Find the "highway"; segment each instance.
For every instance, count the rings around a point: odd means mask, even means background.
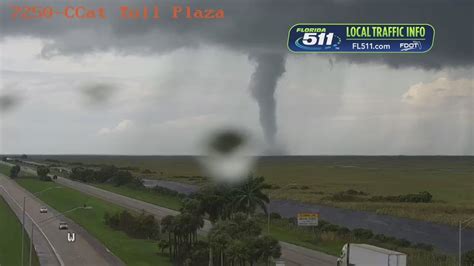
[[[128,197],[105,190],[80,182],[75,181],[59,176],[54,181],[62,185],[66,186],[84,193],[104,200],[131,210],[142,211],[152,214],[158,219],[168,215],[176,215],[180,212],[173,210],[149,203]],[[280,241],[280,244],[282,248],[282,258],[285,262],[285,266],[332,266],[336,265],[336,257],[320,252]],[[210,230],[211,226],[210,222],[206,220],[205,224],[200,233],[205,235]],[[36,175],[36,171],[28,167],[22,165],[22,171],[26,171],[32,174]]]
[[[30,234],[32,220],[35,226],[33,233],[33,243],[41,265],[58,265],[62,266],[79,265],[97,266],[108,265],[125,265],[117,257],[112,254],[97,240],[81,227],[69,219],[63,216],[55,217],[59,213],[41,201],[9,178],[0,174],[0,193],[17,216],[20,221],[22,220],[22,206],[24,196],[28,197],[26,203],[25,230]],[[69,230],[59,230],[59,221],[66,221],[69,227]],[[74,232],[76,237],[74,242],[69,242],[67,236],[68,232]],[[39,211],[42,206],[48,207],[48,212],[43,214]],[[51,219],[42,223],[43,220],[51,218]],[[92,210],[77,210],[80,211],[94,211]]]
[[[148,213],[152,214],[159,219],[167,215],[176,215],[180,212],[131,198],[98,188],[84,183],[74,181],[58,176],[57,183],[77,190],[90,195],[121,206],[125,208],[137,211],[143,210]],[[285,260],[285,264],[291,266],[303,265],[314,266],[332,266],[336,265],[336,257],[320,252],[283,242],[280,242],[282,249],[282,259]],[[206,234],[211,227],[210,221],[206,221],[201,233]]]

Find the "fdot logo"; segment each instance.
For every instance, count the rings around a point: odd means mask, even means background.
[[[422,45],[420,41],[411,41],[413,42],[405,43],[400,43],[400,48],[402,52],[414,50],[422,50]]]

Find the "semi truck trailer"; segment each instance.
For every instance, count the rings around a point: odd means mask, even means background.
[[[343,247],[341,252],[341,256],[338,258],[337,263],[338,266],[406,266],[407,260],[407,255],[403,253],[374,246],[366,244],[347,243]]]

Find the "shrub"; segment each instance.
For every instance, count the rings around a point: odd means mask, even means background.
[[[40,178],[41,180],[41,177],[44,177],[48,175],[50,171],[50,169],[48,167],[44,166],[38,166],[37,169],[37,174]]]
[[[20,166],[16,165],[10,168],[10,176],[11,178],[15,178],[19,176],[18,175],[21,169]]]
[[[373,235],[372,231],[367,229],[357,228],[352,231],[353,235],[356,239],[362,240],[366,240],[372,238],[373,236]]]
[[[113,229],[123,231],[130,236],[135,238],[146,239],[155,239],[155,240],[159,238],[159,223],[153,215],[148,215],[143,212],[137,216],[132,215],[129,211],[123,211],[113,214],[105,213],[104,218],[104,222]]]
[[[144,174],[149,174],[156,173],[148,169],[146,169],[141,172]]]
[[[433,251],[434,249],[434,247],[432,245],[423,243],[417,243],[411,246],[414,248],[421,249],[429,251]]]
[[[276,190],[276,189],[280,189],[281,187],[278,185],[271,184],[269,187],[269,189]]]
[[[344,192],[338,192],[332,195],[333,196],[322,198],[325,199],[335,201],[347,202],[352,201],[358,201],[362,200],[358,197],[354,195],[348,194]]]
[[[141,185],[141,181],[139,179],[135,179],[130,172],[124,170],[120,170],[112,165],[104,165],[99,170],[95,171],[91,169],[80,167],[76,167],[72,169],[72,172],[69,177],[74,180],[78,180],[84,182],[96,182],[103,183],[108,182],[112,183],[117,186],[133,183],[135,185]]]
[[[320,227],[321,231],[326,232],[335,232],[339,230],[340,228],[339,226],[334,224],[327,223],[324,225]]]
[[[295,217],[292,217],[288,218],[288,220],[289,224],[296,225],[297,225],[297,218]]]
[[[337,234],[340,236],[344,236],[342,237],[350,235],[351,232],[350,229],[349,229],[345,227],[339,227],[337,231]]]
[[[139,169],[139,168],[131,166],[127,166],[126,167],[122,167],[118,168],[121,170],[130,171],[138,171]]]
[[[130,172],[121,170],[117,172],[112,176],[111,181],[115,186],[119,186],[132,182],[133,178],[133,177]]]
[[[389,242],[389,238],[383,234],[376,234],[374,237],[374,239],[380,242]]]
[[[369,199],[371,201],[381,201],[400,202],[421,203],[426,203],[431,202],[433,197],[432,194],[426,191],[425,191],[414,194],[410,194],[394,196],[374,196]]]
[[[158,186],[156,186],[151,189],[151,190],[157,193],[162,194],[173,196],[181,197],[182,198],[186,197],[186,195],[182,193],[176,192],[178,191],[172,190],[164,187]]]
[[[318,223],[318,228],[320,228],[320,229],[326,225],[330,224],[324,220],[319,220]]]
[[[405,239],[397,239],[394,241],[394,245],[395,244],[400,247],[409,247],[411,246],[411,242]]]
[[[367,195],[369,194],[362,191],[358,191],[353,189],[350,189],[344,192],[349,195]]]
[[[469,251],[468,251],[463,254],[462,257],[463,265],[473,265],[474,263],[474,249]]]
[[[280,219],[282,218],[280,214],[279,213],[271,212],[270,214],[270,218],[273,219]]]

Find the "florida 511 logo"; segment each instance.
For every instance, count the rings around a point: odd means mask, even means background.
[[[330,23],[328,24],[310,23],[300,23],[291,27],[288,34],[288,49],[293,52],[298,53],[424,53],[429,51],[433,45],[435,33],[434,27],[429,24],[357,24]]]

